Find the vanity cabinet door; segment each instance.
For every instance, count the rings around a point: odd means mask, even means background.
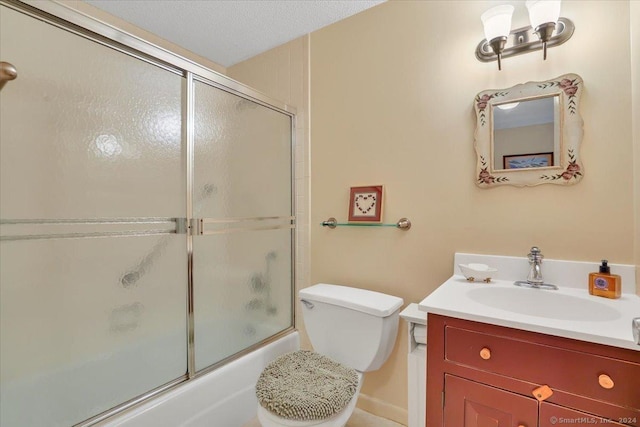
[[[575,410],[545,402],[541,402],[540,407],[540,420],[539,427],[554,427],[558,425],[568,425],[576,427],[584,427],[597,425],[616,426],[635,426],[637,422],[637,418],[620,418],[611,420]]]
[[[536,427],[538,423],[538,404],[537,400],[451,375],[446,374],[445,382],[444,427]]]

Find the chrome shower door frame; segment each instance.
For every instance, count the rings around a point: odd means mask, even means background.
[[[185,383],[192,379],[205,374],[295,330],[295,281],[297,229],[296,225],[295,162],[296,134],[295,130],[296,112],[295,108],[267,96],[239,82],[170,51],[56,1],[26,3],[16,0],[0,0],[0,4],[44,22],[184,77],[186,82],[183,110],[183,141],[186,153],[186,218],[129,218],[111,219],[49,221],[61,225],[90,223],[99,224],[121,223],[125,224],[142,222],[151,224],[168,223],[170,228],[156,229],[145,232],[123,232],[116,234],[109,232],[81,235],[70,233],[51,234],[47,236],[23,235],[3,237],[2,240],[22,240],[40,238],[73,238],[127,235],[186,233],[187,271],[188,298],[186,302],[188,351],[187,360],[187,371],[185,375],[80,423],[75,426],[87,426],[94,425]],[[206,234],[198,224],[203,224],[210,219],[193,218],[195,128],[194,117],[195,110],[194,81],[203,81],[225,91],[289,116],[291,124],[291,183],[291,215],[286,217],[268,218],[247,218],[258,222],[264,219],[282,221],[278,228],[291,228],[291,263],[290,324],[288,328],[221,361],[197,372],[195,366],[193,277],[193,239],[195,235]],[[46,223],[50,220],[24,221],[24,224]],[[251,229],[272,229],[273,225],[255,227]],[[10,221],[6,224],[13,224],[17,221]]]

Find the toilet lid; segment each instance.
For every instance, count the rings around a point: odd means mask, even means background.
[[[256,385],[256,395],[261,406],[278,416],[287,419],[303,421],[308,420],[322,420],[339,412],[345,408],[353,397],[357,389],[358,381],[357,371],[320,354],[304,350],[299,350],[279,357],[269,364],[260,375]]]

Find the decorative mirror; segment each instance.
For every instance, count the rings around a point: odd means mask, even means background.
[[[547,183],[570,185],[580,181],[584,173],[579,151],[583,133],[583,122],[579,110],[579,103],[583,87],[583,80],[577,74],[567,74],[549,81],[524,83],[505,90],[487,90],[479,93],[474,100],[477,122],[475,137],[475,148],[478,156],[476,182],[479,187],[488,188],[500,185],[531,186]]]

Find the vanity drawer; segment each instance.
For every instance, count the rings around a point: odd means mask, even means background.
[[[576,351],[499,335],[485,333],[452,326],[445,326],[445,360],[476,369],[542,385],[547,385],[553,390],[567,392],[626,407],[640,410],[640,364],[623,360]]]

